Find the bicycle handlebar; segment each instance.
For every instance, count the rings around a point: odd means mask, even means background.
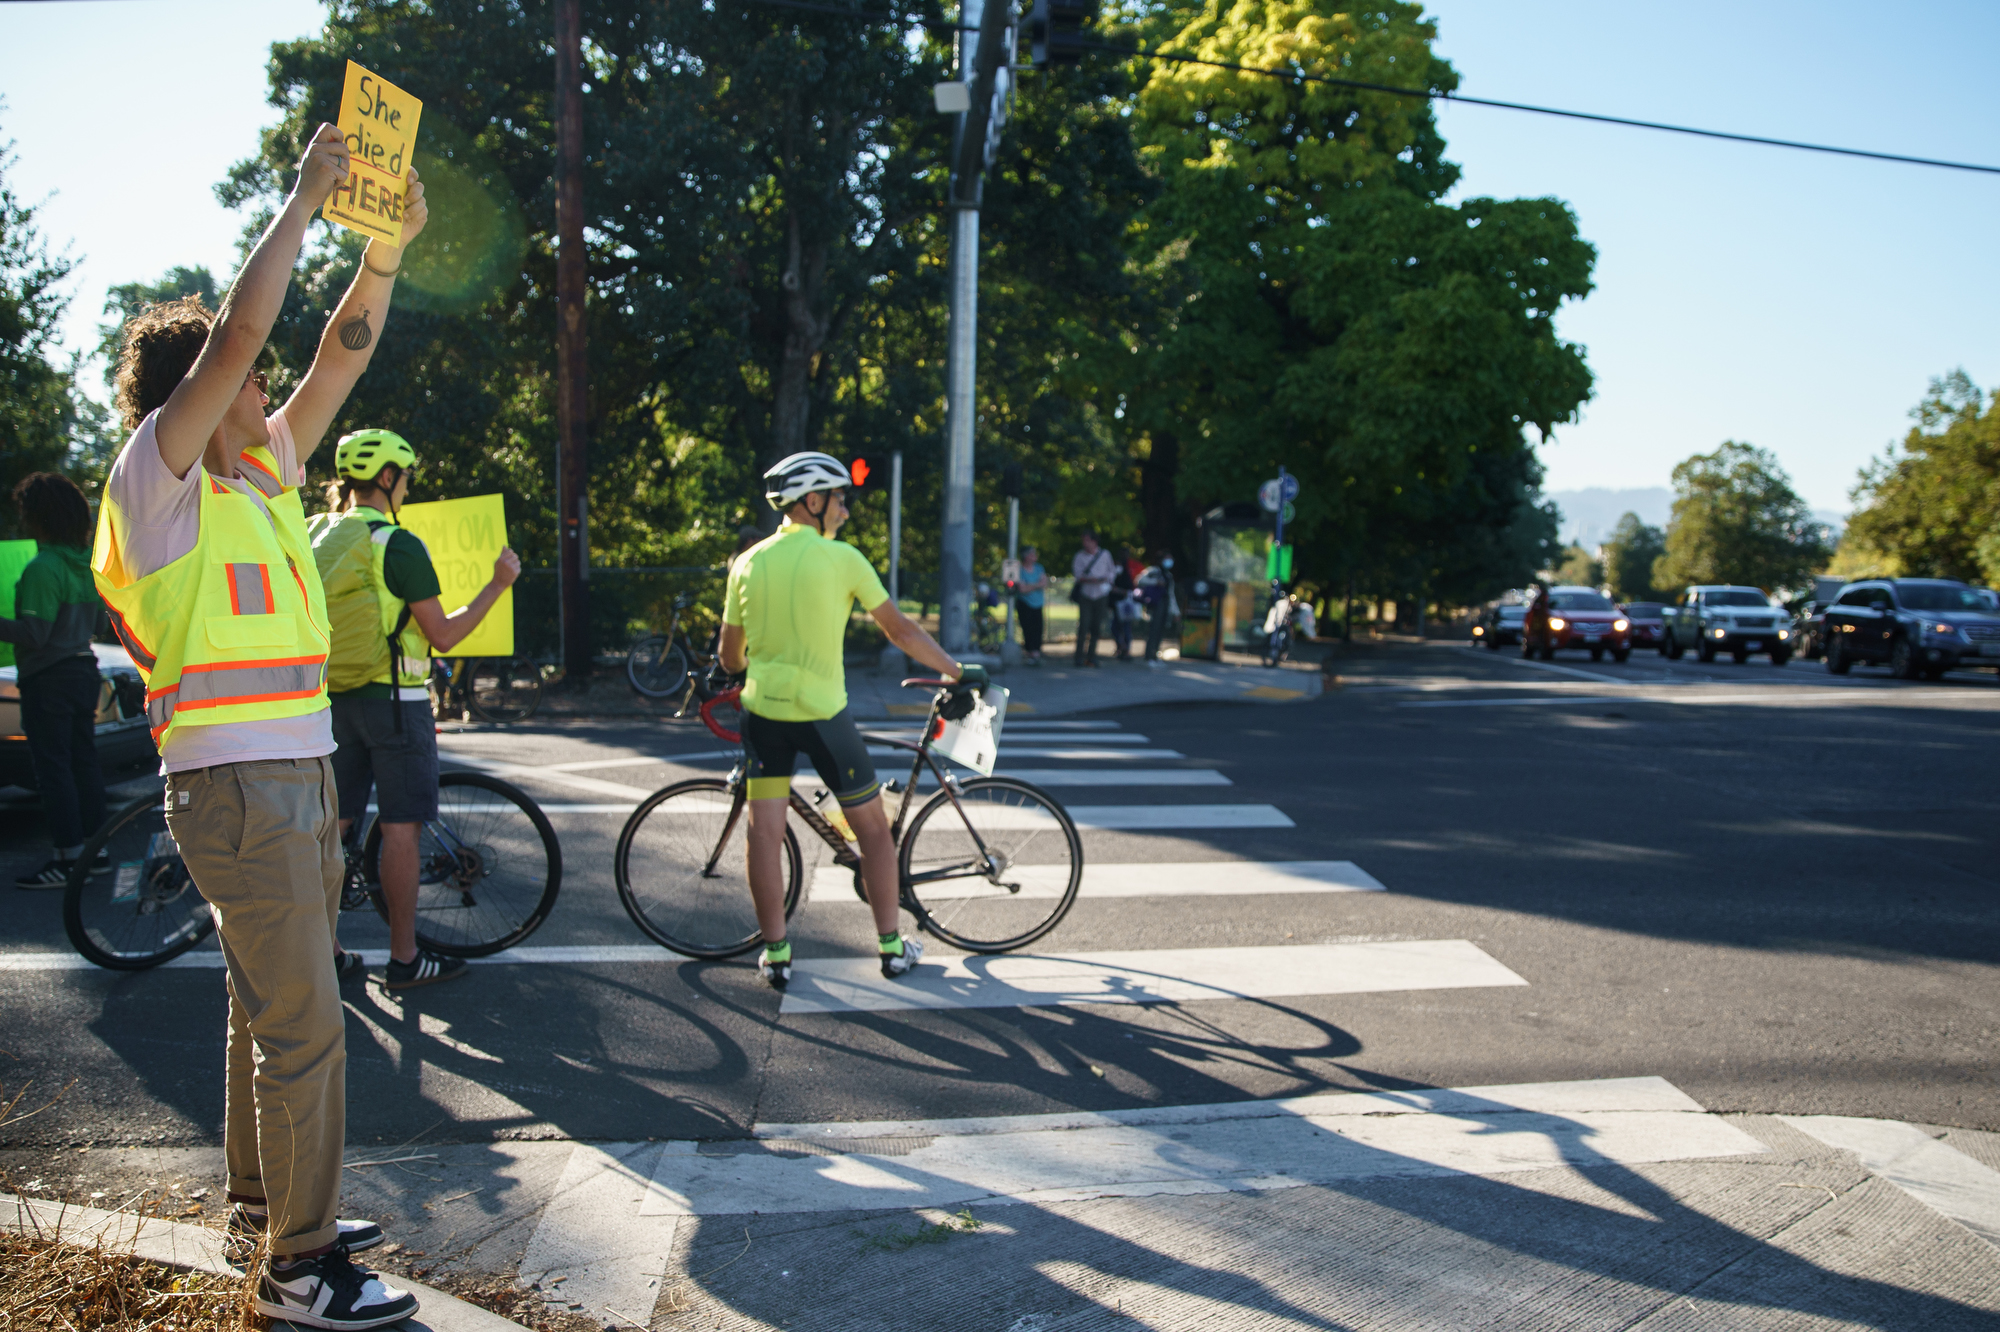
[[[956,682],[938,678],[916,677],[901,680],[901,687],[908,688],[912,687],[943,688],[952,687]]]

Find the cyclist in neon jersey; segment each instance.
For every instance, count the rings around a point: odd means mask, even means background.
[[[792,772],[800,755],[807,757],[838,801],[857,839],[865,886],[877,929],[882,974],[890,979],[910,972],[922,957],[922,944],[900,933],[896,855],[872,762],[848,712],[843,667],[844,637],[852,604],[858,601],[901,651],[964,687],[983,688],[988,681],[984,666],[962,666],[891,602],[874,570],[857,548],[833,539],[848,516],[844,491],[851,481],[846,466],[823,452],[802,452],[785,458],[765,474],[767,501],[787,518],[777,532],[737,557],[728,579],[719,651],[725,670],[748,673],[741,697],[749,815],[748,878],[765,947],[759,958],[759,973],[775,988],[784,989],[791,976],[792,957],[783,906],[782,844]]]

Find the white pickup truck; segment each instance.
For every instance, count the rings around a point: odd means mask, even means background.
[[[1733,585],[1697,585],[1688,587],[1663,614],[1664,628],[1660,651],[1667,657],[1678,660],[1692,647],[1702,663],[1711,662],[1721,652],[1729,652],[1739,664],[1755,653],[1768,653],[1773,665],[1783,666],[1792,656],[1790,616],[1759,588]]]

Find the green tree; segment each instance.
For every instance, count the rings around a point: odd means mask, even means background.
[[[206,266],[175,266],[156,283],[134,282],[112,286],[107,292],[103,313],[110,318],[99,326],[100,341],[97,353],[103,365],[106,387],[114,386],[125,324],[132,317],[153,305],[197,295],[212,309],[218,308],[220,295],[214,276]]]
[[[1150,346],[1128,360],[1158,391],[1140,406],[1140,426],[1177,442],[1176,492],[1196,508],[1249,496],[1257,482],[1287,464],[1303,481],[1296,528],[1304,576],[1335,584],[1354,571],[1364,590],[1479,599],[1524,580],[1543,562],[1519,562],[1546,541],[1495,541],[1498,532],[1536,532],[1540,468],[1524,430],[1545,437],[1588,397],[1591,379],[1580,349],[1555,336],[1556,309],[1588,292],[1595,253],[1558,200],[1442,202],[1457,180],[1427,101],[1199,66],[1162,63],[1143,70],[1134,128],[1164,188],[1138,228],[1138,261],[1162,269],[1182,297]],[[1161,5],[1139,25],[1151,44],[1218,60],[1440,92],[1456,87],[1456,72],[1430,52],[1436,29],[1413,3],[1338,6],[1330,0]]]
[[[77,389],[80,358],[61,354],[59,325],[71,301],[64,287],[75,266],[65,255],[52,254],[37,224],[34,207],[20,199],[10,180],[16,160],[11,142],[0,146],[0,496],[6,495],[23,475],[40,470],[78,471],[78,454],[102,423],[103,412]],[[16,522],[10,505],[0,511],[0,527],[11,532]]]
[[[1627,512],[1621,517],[1603,548],[1605,577],[1614,596],[1623,601],[1667,600],[1671,595],[1655,585],[1652,577],[1655,564],[1666,552],[1666,537],[1662,530],[1643,522],[1635,513]]]
[[[1605,567],[1587,550],[1579,545],[1571,545],[1563,549],[1561,561],[1551,572],[1550,580],[1553,584],[1574,586],[1597,587],[1604,581]]]
[[[1854,576],[1875,575],[1955,578],[1991,584],[2000,580],[2000,396],[1990,401],[1961,369],[1934,381],[1912,415],[1916,422],[1901,446],[1865,469],[1851,496],[1857,506],[1842,540],[1840,567]]]
[[[1768,451],[1730,440],[1710,454],[1697,454],[1681,462],[1672,473],[1675,494],[1664,554],[1654,564],[1653,583],[1662,588],[1704,583],[1737,583],[1776,592],[1800,588],[1829,558],[1832,549],[1824,525],[1812,520],[1808,506],[1793,490],[1789,478]]]

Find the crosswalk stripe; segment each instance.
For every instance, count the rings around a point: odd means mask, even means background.
[[[883,979],[875,958],[802,959],[780,1006],[783,1015],[1086,1004],[1175,1003],[1202,1000],[1524,985],[1528,982],[1467,940],[1424,940],[1288,946],[1142,950],[1064,955],[1011,955],[939,958],[896,980]]]
[[[1172,749],[1142,749],[1092,748],[1080,746],[1044,747],[1010,745],[1003,742],[999,748],[1001,760],[1027,758],[1085,760],[1182,760],[1187,756]],[[871,746],[867,749],[871,757],[900,757],[907,761],[911,756],[911,751],[887,745]]]
[[[1386,886],[1351,861],[1246,862],[1242,861],[1101,863],[1086,860],[1079,898],[1129,897],[1208,896],[1386,891]],[[824,864],[815,870],[810,895],[812,901],[830,900],[860,903],[852,889],[852,870]],[[1008,877],[1022,882],[1024,896],[1053,895],[1061,890],[1053,875],[1037,876],[1037,866],[1013,866]],[[927,900],[941,900],[945,884],[927,887],[923,895]]]
[[[1030,1203],[1287,1188],[1365,1178],[1502,1174],[1570,1165],[1632,1164],[1766,1153],[1765,1145],[1656,1076],[1565,1083],[1386,1093],[1337,1093],[1267,1101],[979,1120],[760,1126],[750,1142],[663,1143],[638,1212],[640,1217],[735,1215]]]
[[[1201,787],[1234,785],[1229,777],[1212,769],[1194,768],[1162,769],[1122,768],[1014,768],[1006,765],[1004,753],[995,773],[1046,787],[1083,787],[1100,786],[1123,787]],[[802,774],[794,777],[794,785],[804,787],[824,785],[816,775]],[[922,789],[935,790],[936,783],[926,771],[921,782]]]
[[[1784,1122],[1834,1148],[1855,1152],[1864,1167],[1892,1183],[1918,1201],[1967,1227],[1995,1245],[2000,1245],[2000,1173],[1937,1139],[1922,1129],[1899,1121],[1835,1116],[1777,1116]]]

